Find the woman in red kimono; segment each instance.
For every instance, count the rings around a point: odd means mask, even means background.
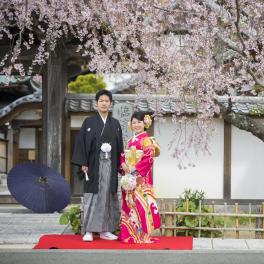
[[[152,168],[154,157],[159,154],[159,147],[153,138],[152,139],[144,129],[147,128],[151,125],[151,120],[150,116],[146,115],[142,112],[135,112],[132,116],[130,125],[134,135],[128,142],[127,149],[135,149],[139,152],[143,153],[140,159],[133,166],[129,166],[124,153],[122,153],[120,158],[121,172],[126,173],[131,173],[136,175],[136,187],[131,191],[126,191],[122,190],[122,207],[119,239],[123,242],[128,243],[152,243],[157,241],[157,239],[150,237],[150,233],[155,229],[159,228],[161,223],[160,216],[158,212],[157,204],[153,193],[152,182],[153,184],[152,175]]]

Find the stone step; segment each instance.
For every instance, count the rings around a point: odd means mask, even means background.
[[[6,186],[7,188],[7,179],[1,179],[0,184],[2,186]]]
[[[7,175],[5,174],[0,174],[0,186],[7,186]]]
[[[10,195],[10,193],[8,189],[9,188],[0,187],[0,195]]]
[[[0,174],[0,193],[8,191],[7,184],[7,175],[5,174]]]

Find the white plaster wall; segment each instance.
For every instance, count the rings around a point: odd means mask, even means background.
[[[71,128],[79,128],[81,127],[83,122],[87,117],[86,115],[82,116],[76,116],[72,115],[71,118]]]
[[[5,139],[5,134],[4,133],[0,133],[0,137],[1,139]]]
[[[35,132],[35,128],[21,128],[19,138],[19,148],[22,149],[34,149],[36,145],[36,139]]]
[[[21,119],[24,120],[32,120],[41,119],[41,115],[35,110],[28,110],[21,113],[21,114],[16,117],[16,119],[21,120]]]
[[[188,168],[185,170],[179,170],[177,164],[178,164],[176,159],[171,157],[171,155],[168,150],[168,144],[172,137],[173,130],[175,130],[176,123],[173,125],[169,117],[165,123],[159,124],[155,123],[154,129],[155,133],[155,137],[160,144],[161,148],[161,156],[155,159],[154,168],[154,185],[157,197],[162,198],[177,198],[184,190],[186,188],[196,189],[205,191],[206,198],[211,199],[219,199],[223,198],[223,179],[224,135],[224,126],[223,121],[217,119],[214,121],[215,131],[210,144],[211,156],[201,154],[198,157],[193,154],[191,157],[197,167],[192,168]]]
[[[239,129],[233,126],[232,127],[232,150],[231,181],[231,199],[264,199],[264,143],[259,139],[254,136],[250,133]]]

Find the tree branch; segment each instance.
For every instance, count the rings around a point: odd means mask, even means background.
[[[245,51],[246,47],[244,41],[244,40],[241,33],[239,23],[240,25],[240,7],[239,0],[236,0],[236,5],[237,21],[236,20],[235,24],[237,31],[238,36],[243,47],[243,51]]]
[[[209,8],[217,13],[221,13],[223,17],[226,21],[231,21],[231,15],[228,11],[218,4],[213,0],[206,0],[205,2],[206,4]]]
[[[229,39],[226,39],[222,38],[218,33],[217,37],[218,35],[219,40],[223,42],[227,47],[236,52],[244,57],[246,57],[246,55],[244,51],[238,48],[234,42]]]
[[[246,115],[239,114],[232,112],[228,114],[223,116],[226,121],[231,124],[235,126],[240,129],[247,131],[251,133],[258,138],[263,141],[264,141],[264,121],[261,119],[257,118],[253,118]]]
[[[251,133],[258,138],[264,142],[264,120],[262,119],[257,118],[253,118],[247,115],[241,114],[236,113],[230,109],[230,105],[232,106],[231,100],[230,101],[229,99],[228,106],[223,105],[222,103],[218,102],[219,105],[221,110],[221,114],[225,121],[235,126],[240,129],[247,131]]]
[[[258,79],[252,69],[248,66],[247,68],[247,72],[251,75],[253,79],[256,83],[257,84],[263,87],[264,87],[264,82]]]

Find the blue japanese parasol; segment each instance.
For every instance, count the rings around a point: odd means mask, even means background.
[[[17,201],[21,204],[34,212],[39,213],[52,213],[56,211],[60,211],[68,205],[70,201],[71,195],[70,187],[66,180],[55,170],[48,167],[48,166],[31,163],[23,163],[15,166],[8,174],[7,181],[8,187],[10,192]]]

